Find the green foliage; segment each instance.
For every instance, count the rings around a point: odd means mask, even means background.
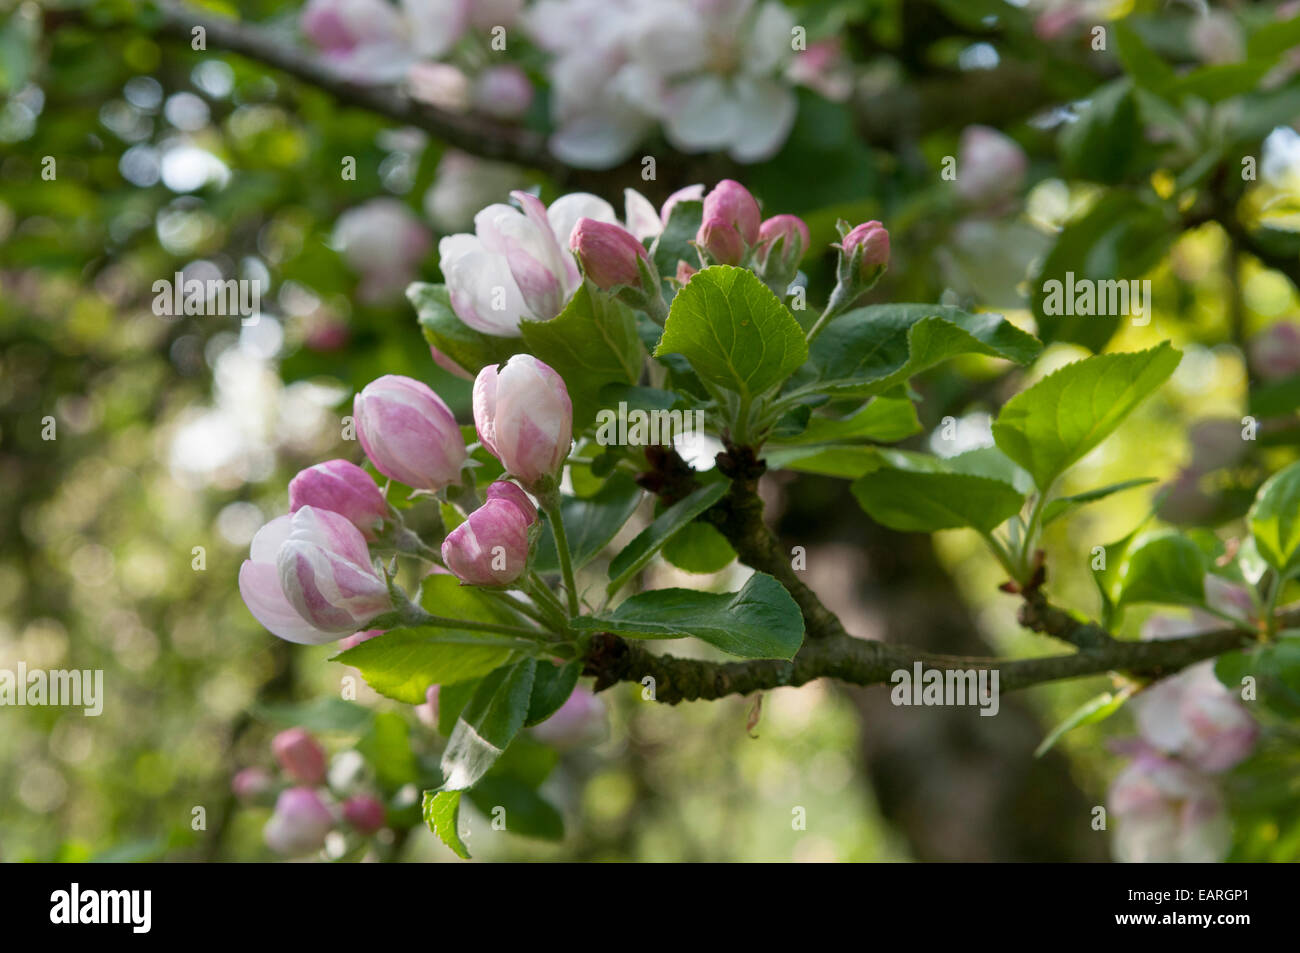
[[[1248,516],[1249,527],[1259,553],[1271,567],[1284,575],[1293,575],[1300,566],[1300,462],[1281,470],[1264,483]]]
[[[722,498],[729,488],[726,482],[714,482],[701,487],[668,508],[658,516],[612,559],[609,568],[610,581],[606,591],[611,595],[615,593],[650,561],[657,552],[678,533]]]
[[[802,643],[804,624],[797,605],[780,583],[764,573],[755,573],[738,592],[722,594],[675,588],[654,590],[631,596],[610,613],[580,618],[574,625],[581,630],[611,632],[637,639],[674,639],[694,636],[731,655],[743,658],[791,659]]]
[[[537,668],[536,660],[529,658],[499,668],[483,678],[458,718],[442,756],[443,791],[456,791],[470,789],[482,778],[524,725],[530,710],[533,685]]]

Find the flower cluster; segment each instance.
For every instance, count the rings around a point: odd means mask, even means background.
[[[1131,701],[1140,737],[1117,743],[1116,748],[1133,759],[1111,784],[1107,803],[1117,822],[1113,847],[1119,860],[1135,862],[1214,862],[1224,859],[1231,842],[1231,829],[1216,776],[1235,766],[1251,753],[1260,730],[1253,716],[1216,677],[1213,660],[1194,665],[1145,689]],[[1208,616],[1195,621],[1157,616],[1147,622],[1144,638],[1171,638],[1206,630]],[[1242,601],[1219,582],[1217,601],[1228,610],[1239,608]]]
[[[386,826],[386,810],[383,801],[369,789],[364,779],[364,762],[356,752],[344,752],[330,762],[320,742],[304,728],[294,727],[276,734],[271,747],[280,771],[280,780],[260,767],[244,768],[232,779],[232,791],[246,805],[275,805],[262,834],[269,849],[286,857],[302,857],[322,850],[330,833],[337,831],[343,838],[367,839]]]

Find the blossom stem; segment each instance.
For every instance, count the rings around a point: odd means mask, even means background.
[[[568,612],[570,617],[579,616],[579,603],[571,555],[564,526],[561,508],[558,502],[543,507],[551,524],[558,555],[563,580],[566,591]]]

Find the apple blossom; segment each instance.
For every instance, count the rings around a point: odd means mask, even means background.
[[[290,513],[296,512],[304,506],[309,505],[340,514],[354,524],[369,541],[376,538],[377,528],[388,516],[388,505],[374,481],[364,469],[346,460],[336,459],[311,466],[299,472],[289,483]]]
[[[381,829],[385,822],[385,809],[382,801],[372,795],[363,794],[346,799],[342,805],[342,815],[344,820],[362,835],[370,835]]]
[[[1136,758],[1111,784],[1107,801],[1116,823],[1112,845],[1117,859],[1126,862],[1218,862],[1226,856],[1231,843],[1230,828],[1221,795],[1212,780],[1181,763],[1148,750],[1140,750]]]
[[[294,858],[317,851],[324,846],[325,838],[334,825],[334,818],[316,791],[308,787],[292,787],[280,793],[274,811],[263,831],[264,841],[274,852]]]
[[[570,236],[569,247],[579,261],[583,274],[602,290],[613,290],[621,286],[638,287],[642,286],[642,269],[651,267],[648,253],[644,245],[628,231],[620,226],[584,217],[578,220]]]
[[[1211,660],[1190,667],[1179,673],[1155,683],[1137,695],[1131,702],[1140,734],[1152,747],[1168,754],[1180,756],[1204,772],[1217,773],[1236,765],[1250,753],[1258,736],[1258,724],[1238,700],[1217,678]]]
[[[272,739],[272,751],[285,774],[296,783],[312,786],[321,784],[325,779],[327,767],[325,751],[314,737],[302,727],[294,727],[280,732]]]
[[[521,489],[509,481],[496,481],[487,488],[485,502],[448,534],[442,545],[443,560],[451,571],[464,583],[474,585],[503,586],[516,581],[526,569],[529,552],[529,529],[536,521],[536,508]]]
[[[462,468],[467,460],[465,443],[453,414],[439,396],[421,382],[400,375],[386,375],[371,382],[355,397],[353,412],[357,436],[370,460],[380,472],[393,479],[419,490],[436,491],[460,481]]]
[[[339,641],[339,651],[345,651],[381,635],[383,635],[385,630],[381,629],[369,629],[347,636]]]
[[[608,730],[605,705],[602,699],[583,686],[578,686],[560,708],[545,721],[533,728],[534,736],[547,743],[561,748],[595,744],[603,740]]]
[[[273,788],[273,781],[268,772],[258,767],[249,767],[239,771],[232,780],[232,792],[241,803],[252,804],[260,802]]]
[[[433,182],[423,199],[424,212],[437,228],[445,232],[453,232],[473,226],[475,214],[485,206],[504,199],[524,182],[523,171],[510,164],[484,160],[457,150],[449,150],[444,153],[435,169]]]
[[[530,489],[558,473],[569,453],[572,441],[572,405],[563,379],[549,366],[531,355],[517,354],[500,367],[489,365],[480,371],[473,389],[473,413],[478,434],[485,447],[502,462],[507,472]]]
[[[294,518],[291,514],[269,521],[254,535],[250,548],[250,558],[244,561],[239,572],[239,586],[242,598],[253,616],[273,634],[288,641],[304,644],[321,644],[337,640],[340,633],[320,629],[304,619],[287,598],[281,584],[277,562],[277,556],[282,545],[289,538]]]
[[[367,623],[390,609],[391,600],[386,581],[372,568],[364,536],[345,517],[306,505],[291,517],[290,532],[277,551],[276,562],[284,596],[303,619],[318,630],[335,633],[335,638],[363,629]]]
[[[437,728],[438,717],[439,685],[433,684],[426,691],[425,702],[415,706],[415,712],[420,721],[427,726],[433,728]]]
[[[534,98],[534,90],[532,84],[522,69],[513,63],[485,69],[475,80],[473,87],[473,104],[480,112],[498,119],[506,120],[519,118],[527,112]]]
[[[757,259],[758,271],[767,282],[785,286],[794,278],[811,242],[809,229],[801,219],[794,215],[782,214],[767,219],[760,225]]]
[[[973,205],[992,205],[1016,193],[1023,183],[1029,162],[1024,151],[1014,140],[993,128],[979,125],[970,125],[963,129],[960,139],[955,187],[958,194],[963,200]]]
[[[340,252],[351,268],[361,276],[360,295],[366,302],[379,303],[398,297],[415,277],[417,264],[431,248],[431,238],[427,229],[405,204],[395,199],[377,198],[345,211],[336,222],[331,242]]]

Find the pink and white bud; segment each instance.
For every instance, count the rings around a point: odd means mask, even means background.
[[[272,752],[286,775],[296,783],[313,786],[323,783],[327,770],[327,760],[325,751],[316,739],[307,731],[299,726],[279,732],[272,741]]]
[[[288,857],[297,857],[318,851],[324,846],[326,837],[334,825],[334,818],[316,791],[308,787],[288,788],[280,794],[273,813],[263,831],[265,843],[275,852]]]
[[[1209,863],[1223,860],[1231,845],[1231,831],[1222,796],[1212,780],[1179,762],[1150,751],[1144,751],[1113,781],[1108,794],[1108,807],[1116,823],[1112,844],[1114,855],[1122,862],[1154,862]]]
[[[580,684],[573,692],[568,699],[550,718],[533,728],[534,736],[548,744],[562,748],[597,744],[604,740],[608,730],[605,704],[599,697]]]
[[[377,198],[345,211],[336,222],[331,241],[342,255],[352,270],[361,276],[359,293],[367,302],[384,302],[401,296],[407,286],[415,277],[418,264],[431,248],[431,237],[427,228],[405,204],[395,199]]]
[[[684,285],[689,282],[690,278],[699,271],[684,260],[679,260],[677,264],[676,280],[679,284]]]
[[[396,80],[413,56],[407,37],[407,26],[399,9],[385,0],[309,0],[299,15],[299,26],[305,36],[318,49],[335,70],[351,80],[361,83],[384,83]]]
[[[959,159],[955,184],[958,195],[965,201],[974,205],[989,205],[1003,200],[1016,193],[1023,184],[1028,166],[1027,156],[1017,142],[995,129],[979,125],[969,125],[962,131],[959,147]]]
[[[572,442],[572,406],[563,378],[550,367],[531,355],[517,354],[499,367],[491,365],[480,370],[473,389],[473,410],[477,432],[485,447],[502,462],[507,472],[531,489],[545,478],[557,476],[570,451]]]
[[[1258,737],[1258,724],[1242,704],[1216,677],[1212,661],[1206,661],[1156,683],[1137,695],[1130,704],[1134,711],[1139,732],[1144,740],[1159,751],[1180,757],[1203,772],[1218,773],[1234,766],[1250,754]]]
[[[661,207],[660,216],[662,226],[666,226],[676,205],[683,201],[702,201],[705,194],[704,184],[694,184],[677,190],[670,194]]]
[[[881,223],[873,220],[856,226],[847,233],[840,244],[845,256],[851,259],[854,251],[860,248],[862,256],[860,264],[861,272],[865,275],[887,265],[890,259],[890,240],[889,233]]]
[[[517,580],[526,568],[529,552],[529,529],[536,520],[536,509],[525,493],[511,482],[497,481],[488,488],[485,502],[446,536],[441,549],[444,562],[462,582],[470,585],[505,586]]]
[[[696,245],[715,262],[734,265],[742,262],[750,249],[758,242],[761,223],[761,213],[757,202],[749,191],[733,180],[723,180],[704,198],[702,223],[696,237]]]
[[[778,256],[781,271],[793,275],[797,270],[810,244],[810,233],[806,224],[797,215],[781,214],[767,219],[761,224],[759,236],[760,260],[765,267],[770,261],[773,253]]]
[[[310,505],[342,515],[355,525],[369,541],[376,538],[379,527],[388,516],[388,506],[382,494],[369,474],[360,467],[346,460],[335,459],[301,470],[289,483],[290,512],[296,512],[304,506]]]
[[[386,818],[384,804],[377,798],[372,795],[357,795],[344,801],[342,805],[343,819],[360,834],[368,836],[378,831],[384,826]]]
[[[603,290],[612,290],[621,286],[641,287],[641,261],[649,266],[650,258],[643,244],[624,228],[587,218],[580,218],[570,236],[569,247],[579,262],[586,277]]]
[[[280,549],[291,533],[294,516],[285,515],[269,522],[255,534],[250,547],[250,558],[242,564],[239,575],[239,586],[242,597],[253,616],[273,634],[288,641],[303,644],[322,644],[337,640],[340,632],[321,630],[304,619],[288,599],[281,584],[277,560]]]
[[[354,419],[358,438],[369,459],[382,474],[416,489],[436,491],[461,481],[461,471],[467,459],[466,446],[453,414],[442,399],[425,384],[404,376],[386,375],[368,384],[354,399]]]
[[[517,191],[510,193],[519,202],[523,212],[504,204],[491,204],[475,215],[475,234],[458,234],[444,237],[439,244],[441,263],[453,310],[469,326],[484,333],[500,336],[520,336],[519,325],[524,320],[549,320],[558,314],[582,280],[571,254],[563,247],[576,216],[557,226],[539,199],[528,193]]]
[[[428,727],[436,728],[438,723],[439,685],[432,685],[427,689],[425,702],[415,707],[417,718]]]
[[[276,563],[284,595],[300,616],[316,629],[335,633],[335,638],[363,629],[368,622],[391,609],[391,599],[386,582],[372,567],[365,539],[352,523],[340,515],[306,505],[293,515],[289,534],[277,553]]]
[[[474,92],[469,75],[458,67],[448,63],[421,61],[411,65],[405,75],[406,86],[413,99],[450,113],[467,113],[474,104]]]
[[[473,98],[475,107],[482,113],[503,120],[512,120],[523,116],[531,106],[534,96],[533,85],[521,68],[513,64],[487,68],[479,75],[474,85]]]
[[[232,792],[241,803],[249,805],[258,803],[273,790],[273,780],[267,771],[258,767],[249,767],[239,771],[232,780]]]

